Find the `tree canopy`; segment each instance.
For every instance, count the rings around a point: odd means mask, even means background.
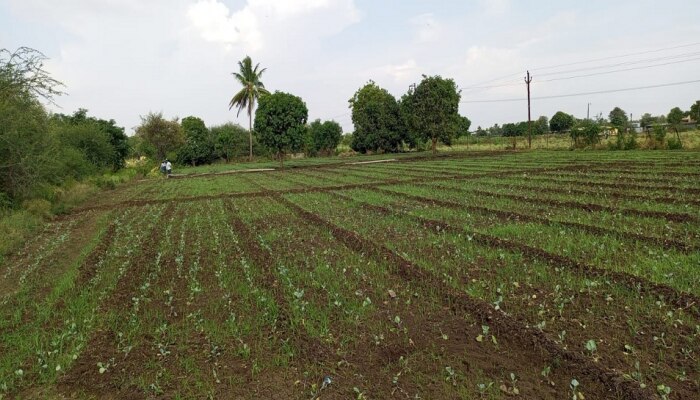
[[[313,152],[323,155],[329,155],[333,153],[339,144],[342,138],[342,127],[336,121],[326,121],[322,122],[318,119],[309,124],[309,131],[311,142]]]
[[[550,130],[554,132],[562,132],[567,131],[573,127],[575,123],[575,120],[573,116],[561,111],[556,112],[549,122]]]
[[[308,116],[308,110],[301,98],[288,93],[276,91],[275,93],[262,97],[255,115],[255,130],[259,143],[277,156],[282,166],[285,154],[300,150],[303,144]]]
[[[413,137],[424,142],[429,141],[434,154],[438,141],[449,145],[456,136],[465,123],[461,118],[458,112],[460,97],[461,97],[454,80],[443,78],[439,76],[424,76],[423,79],[414,91],[410,91],[401,98],[402,114],[407,127]],[[466,130],[468,131],[469,123]]]
[[[182,163],[188,163],[193,165],[197,165],[211,162],[217,155],[215,151],[215,139],[204,123],[201,118],[190,116],[182,119],[181,124],[182,129],[185,139],[185,145],[178,150],[178,161]]]
[[[172,120],[166,120],[161,113],[150,113],[145,116],[141,116],[141,125],[136,128],[136,135],[142,137],[145,143],[153,148],[153,152],[152,156],[160,160],[166,158],[168,152],[175,151],[186,142],[181,127],[176,118]]]
[[[629,119],[625,111],[618,107],[616,107],[610,111],[609,116],[609,121],[611,125],[621,131],[625,131],[629,124]]]
[[[352,121],[355,128],[351,145],[352,150],[362,153],[369,151],[398,152],[402,147],[403,142],[408,139],[399,112],[399,106],[395,98],[385,89],[379,87],[372,81],[359,89],[349,101],[352,112]]]

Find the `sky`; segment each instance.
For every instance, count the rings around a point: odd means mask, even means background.
[[[248,116],[228,107],[230,99],[240,88],[230,73],[238,70],[237,63],[247,55],[266,69],[262,77],[266,88],[296,94],[306,102],[310,119],[331,119],[339,122],[347,133],[353,131],[348,101],[358,89],[371,79],[398,98],[425,74],[454,79],[461,91],[460,113],[471,119],[473,128],[527,120],[525,71],[532,73],[532,118],[551,115],[560,110],[585,118],[590,102],[590,115],[606,114],[617,105],[637,119],[642,113],[665,114],[675,105],[687,110],[700,96],[700,1],[628,1],[400,0],[0,0],[0,47],[12,50],[25,45],[47,55],[46,69],[65,85],[67,94],[56,99],[56,105],[47,105],[53,112],[70,113],[82,107],[98,118],[114,119],[130,134],[148,112],[162,112],[166,118],[198,116],[209,126],[232,121],[248,126]],[[695,82],[637,90],[619,90],[691,81]]]

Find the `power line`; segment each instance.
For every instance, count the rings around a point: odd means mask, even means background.
[[[700,41],[681,45],[673,46],[638,52],[629,53],[606,57],[596,58],[560,64],[534,68],[533,71],[538,71],[574,65],[583,64],[594,62],[627,57],[646,54],[656,53],[664,51],[690,47],[700,45]],[[495,82],[520,75],[521,71],[496,78],[461,87],[468,90],[485,88],[507,86],[513,86],[513,84],[509,84],[488,86],[480,86],[487,83]],[[551,75],[555,73],[548,73],[545,75]]]
[[[643,86],[628,88],[617,89],[597,91],[575,93],[546,96],[534,97],[531,99],[536,100],[580,96],[600,94],[629,91],[649,89],[663,87],[674,86],[686,84],[696,83],[700,82],[700,78],[699,80],[695,80],[679,82],[667,83],[655,85]],[[526,101],[526,98],[511,98],[507,99],[479,100],[464,100],[459,103],[492,103],[505,102]]]
[[[599,58],[580,61],[537,68],[534,70],[539,70],[556,68],[566,66],[581,64],[598,61],[602,61],[612,59],[628,57],[630,56],[647,54],[682,48],[690,47],[700,45],[700,41],[692,43],[681,45],[645,51],[612,56]]]
[[[650,68],[669,65],[677,64],[687,62],[700,60],[700,57],[698,57],[689,59],[663,63],[645,66],[635,67],[615,70],[598,72],[594,73],[573,76],[557,78],[554,78],[537,81],[535,83],[549,82],[554,81],[571,79],[585,77],[600,75],[637,70]]]
[[[681,58],[699,56],[700,52],[694,52],[690,53],[686,53],[677,55],[666,56],[640,60],[628,61],[620,63],[597,66],[567,70],[553,72],[541,74],[539,76],[557,75],[566,73],[577,72],[615,67],[629,65],[666,60],[671,60]]]
[[[609,74],[613,73],[644,69],[670,65],[694,61],[700,60],[700,57],[688,59],[650,65],[607,71],[596,72],[588,74],[576,75],[567,77],[553,78],[534,81],[533,84],[538,84],[548,82],[586,77]],[[515,86],[521,86],[523,83],[509,83],[505,84],[475,87],[475,89],[493,88]],[[700,52],[696,54],[700,55]]]

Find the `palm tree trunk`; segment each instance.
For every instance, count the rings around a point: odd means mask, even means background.
[[[252,161],[253,156],[252,149],[252,114],[249,108],[249,161]]]

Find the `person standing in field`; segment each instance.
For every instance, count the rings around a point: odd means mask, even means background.
[[[172,171],[172,165],[170,161],[166,159],[166,169],[167,175],[171,175]]]
[[[166,174],[166,162],[167,161],[163,160],[160,166],[160,171],[162,174]]]

